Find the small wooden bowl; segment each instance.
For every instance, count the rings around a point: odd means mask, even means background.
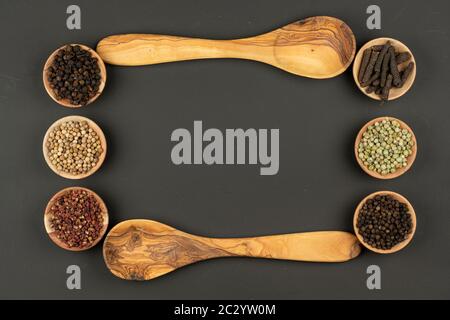
[[[366,89],[361,86],[358,80],[358,75],[364,50],[370,47],[377,45],[384,45],[388,41],[390,41],[392,46],[396,49],[397,52],[409,52],[411,55],[411,60],[399,64],[399,69],[402,70],[411,62],[414,62],[414,67],[411,73],[406,81],[401,88],[392,87],[389,94],[388,100],[393,100],[398,98],[405,94],[409,90],[413,84],[416,76],[416,71],[417,65],[414,57],[411,50],[405,45],[401,42],[395,39],[384,37],[371,40],[362,46],[358,52],[354,60],[353,67],[353,74],[354,80],[361,92],[373,99],[377,100],[381,100],[380,96],[379,96],[373,92],[369,94],[365,91]]]
[[[406,198],[399,194],[391,191],[380,191],[371,194],[365,197],[358,205],[355,211],[353,221],[353,225],[355,234],[359,241],[368,249],[374,252],[384,254],[388,254],[396,252],[402,249],[408,245],[411,241],[415,233],[417,223],[416,214],[412,205]],[[396,200],[401,202],[407,205],[412,221],[412,228],[411,232],[406,239],[396,245],[388,250],[383,250],[372,247],[364,242],[363,237],[358,233],[357,222],[358,217],[360,210],[364,204],[367,200],[379,195],[388,195]]]
[[[391,179],[396,178],[402,175],[410,169],[415,160],[417,153],[417,141],[413,131],[407,124],[400,120],[392,117],[380,117],[372,120],[366,123],[360,130],[357,135],[354,146],[354,153],[357,161],[360,167],[369,175],[375,178],[382,179]],[[364,164],[362,160],[359,157],[358,147],[363,135],[366,131],[368,127],[376,122],[379,122],[383,120],[394,120],[399,122],[401,128],[407,129],[411,133],[414,144],[412,148],[412,154],[407,157],[407,166],[399,169],[393,173],[390,173],[386,175],[382,175],[374,171],[369,170]]]
[[[58,100],[52,89],[48,80],[47,73],[48,69],[51,65],[55,57],[59,50],[63,49],[67,45],[64,45],[53,52],[49,57],[46,62],[44,66],[43,73],[43,80],[44,86],[47,92],[52,99],[59,104],[65,107],[72,108],[78,108],[83,106],[81,105],[74,105],[67,99],[62,99]],[[104,63],[100,56],[92,49],[84,45],[78,44],[71,44],[72,46],[79,45],[83,49],[89,52],[93,57],[97,58],[98,64],[100,71],[101,76],[100,83],[98,91],[95,96],[88,101],[86,105],[90,104],[98,98],[103,91],[106,81],[107,76],[106,73],[106,68]]]
[[[93,121],[85,117],[79,116],[67,116],[56,121],[49,127],[44,137],[43,142],[43,152],[45,160],[49,167],[57,174],[62,177],[69,179],[82,179],[87,177],[93,174],[100,168],[104,161],[106,156],[107,149],[107,145],[105,136],[103,132],[99,126]],[[94,130],[99,137],[100,141],[103,151],[100,156],[96,166],[86,173],[75,175],[60,171],[54,166],[49,158],[48,151],[46,145],[50,134],[55,128],[63,123],[70,121],[86,121],[90,127]]]
[[[57,245],[62,248],[66,250],[73,251],[84,251],[89,249],[93,247],[100,242],[100,241],[104,236],[107,230],[108,225],[109,221],[109,217],[107,208],[104,202],[100,197],[100,196],[93,191],[89,189],[81,187],[70,187],[61,190],[54,195],[47,204],[44,215],[44,223],[46,231],[52,241]],[[58,198],[65,193],[72,190],[83,190],[94,196],[97,201],[99,202],[103,217],[103,226],[99,234],[99,237],[92,243],[89,246],[81,248],[67,246],[64,242],[57,238],[56,234],[50,223],[51,218],[50,209],[56,200]]]

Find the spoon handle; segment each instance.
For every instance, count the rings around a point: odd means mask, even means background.
[[[208,239],[210,246],[219,249],[219,252],[225,252],[229,255],[263,258],[280,259],[316,262],[343,262],[354,258],[358,256],[361,250],[358,239],[352,233],[337,231],[321,231],[317,232],[298,233],[247,238],[227,239]]]
[[[150,34],[125,34],[123,35],[115,35],[104,38],[97,44],[97,52],[104,62],[115,65],[130,66],[136,66],[154,64],[178,61],[198,59],[217,58],[238,58],[255,60],[268,63],[272,62],[273,54],[273,47],[274,40],[272,36],[268,35],[263,35],[249,38],[233,40],[215,40],[192,38],[173,36]]]

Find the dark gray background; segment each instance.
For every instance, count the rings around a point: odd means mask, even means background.
[[[12,1],[0,0],[0,139],[1,143],[0,170],[0,298],[104,298],[191,299],[200,298],[273,299],[324,298],[329,299],[450,298],[450,253],[449,94],[449,1],[388,1],[198,1]],[[353,210],[360,199],[369,193],[384,189],[400,192],[410,200],[417,210],[418,228],[413,242],[403,251],[390,256],[364,252],[358,259],[342,264],[320,264],[250,259],[219,259],[192,265],[163,277],[144,283],[123,281],[113,276],[104,265],[100,246],[81,254],[60,250],[48,239],[43,226],[43,210],[49,198],[60,188],[81,184],[96,191],[105,199],[110,211],[111,226],[124,219],[137,218],[155,219],[189,232],[210,236],[246,236],[318,230],[351,230]],[[79,110],[61,108],[48,97],[42,85],[41,74],[44,61],[54,49],[64,44],[78,42],[94,47],[102,37],[115,33],[144,32],[225,39],[248,36],[268,31],[299,19],[315,15],[333,15],[346,21],[355,33],[358,47],[372,38],[388,36],[401,40],[412,49],[418,64],[418,75],[414,86],[407,95],[382,107],[359,92],[353,81],[350,69],[340,77],[321,81],[299,77],[260,63],[235,60],[196,61],[132,68],[108,67],[108,80],[104,93],[94,104]],[[280,128],[280,170],[277,176],[260,176],[258,166],[174,166],[170,159],[170,133],[177,128],[192,128],[193,120],[203,120],[205,128]],[[109,142],[107,160],[101,170],[93,176],[79,182],[66,180],[54,174],[44,162],[41,147],[43,135],[53,121],[70,113],[90,117],[101,125]],[[414,129],[419,145],[418,157],[410,172],[393,181],[380,181],[367,176],[356,164],[352,149],[356,133],[366,121],[383,114],[401,118]],[[74,2],[82,7],[82,31],[66,30],[66,7]],[[366,28],[366,7],[376,3],[382,7],[382,31],[371,31]],[[70,263],[82,267],[82,290],[67,291],[65,269]],[[377,263],[382,269],[382,291],[369,291],[366,287],[366,267]]]

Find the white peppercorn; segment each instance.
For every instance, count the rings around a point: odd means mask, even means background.
[[[85,174],[94,168],[98,162],[103,151],[100,138],[95,131],[89,125],[86,121],[69,120],[55,127],[49,134],[46,142],[47,154],[50,161],[57,170],[68,174],[75,175]]]

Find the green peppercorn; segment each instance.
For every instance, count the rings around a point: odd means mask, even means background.
[[[406,129],[401,127],[400,123],[395,120],[386,119],[376,122],[372,125],[368,126],[366,131],[363,133],[357,149],[358,156],[362,163],[371,171],[377,172],[378,174],[385,175],[395,173],[397,170],[407,166],[408,162],[408,158],[413,152],[414,141],[410,132]]]

